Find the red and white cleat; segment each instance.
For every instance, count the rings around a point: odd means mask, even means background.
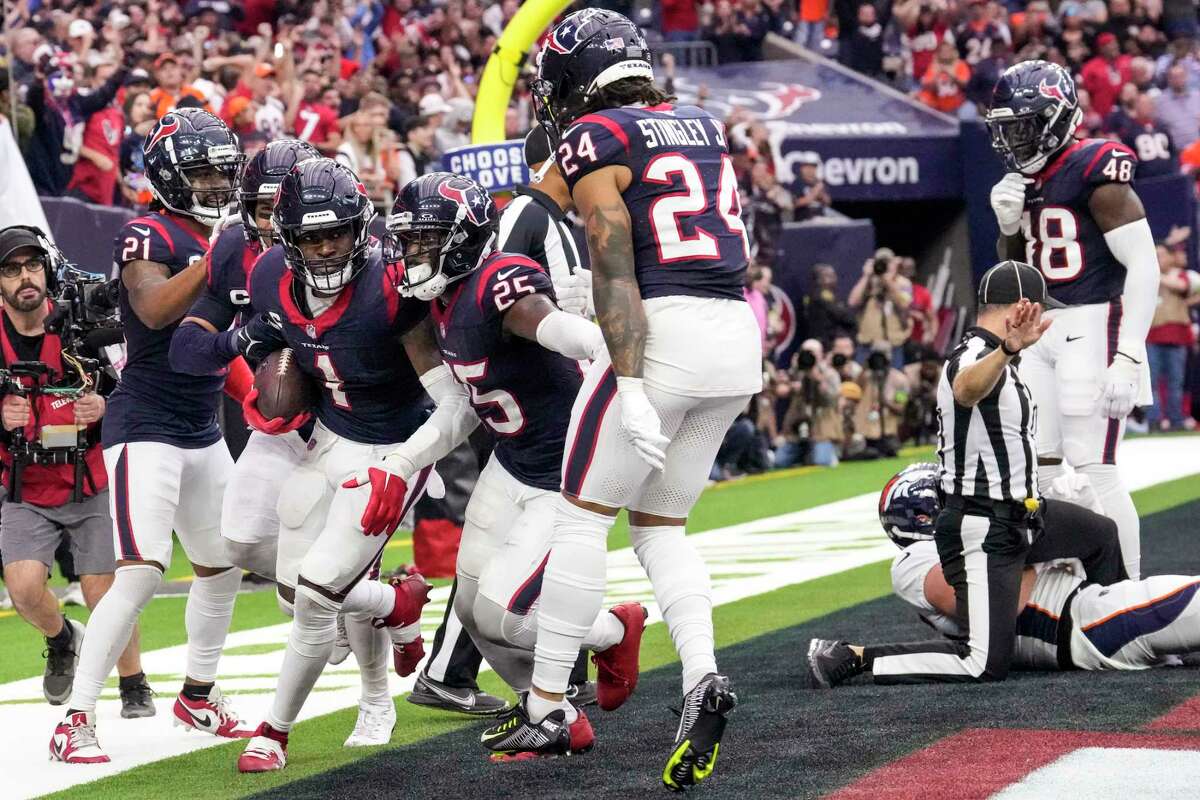
[[[634,692],[638,683],[640,646],[648,611],[639,603],[631,602],[617,605],[609,611],[623,623],[625,632],[621,641],[609,648],[593,655],[593,661],[597,667],[597,703],[602,710],[611,711],[621,707]]]
[[[99,747],[95,729],[95,714],[91,712],[77,712],[68,716],[57,725],[49,745],[49,760],[72,764],[92,764],[107,763],[111,760]]]
[[[238,717],[229,700],[224,697],[219,687],[213,685],[206,699],[196,700],[185,697],[182,693],[178,696],[173,710],[176,725],[201,731],[223,738],[248,738],[255,734]]]
[[[284,769],[286,763],[286,750],[289,734],[274,729],[264,722],[258,728],[250,739],[245,750],[238,758],[238,770],[242,773],[260,773]]]
[[[412,572],[404,577],[394,576],[387,581],[395,593],[395,602],[393,610],[387,617],[375,620],[376,627],[402,628],[419,622],[422,609],[429,601],[429,594],[432,587],[420,573]]]

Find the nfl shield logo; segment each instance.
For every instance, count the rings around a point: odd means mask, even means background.
[[[317,332],[315,325],[311,323],[307,324],[305,329],[306,335],[310,338],[316,338]]]

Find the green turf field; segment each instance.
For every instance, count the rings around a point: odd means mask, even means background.
[[[388,747],[348,750],[340,745],[356,719],[353,708],[302,722],[294,730],[289,750],[289,764],[285,772],[249,778],[237,774],[233,763],[243,744],[236,742],[161,761],[52,796],[76,798],[85,791],[89,800],[134,800],[140,798],[241,797],[311,778],[326,788],[308,796],[333,796],[320,775],[342,765],[353,771],[355,763],[375,753],[396,751],[397,757],[443,733],[460,742],[481,724],[451,715],[417,709],[401,701],[395,735]],[[844,464],[835,470],[801,469],[715,486],[705,493],[695,511],[689,529],[695,532],[797,510],[873,491],[902,464],[929,458],[929,450],[914,450],[895,460]],[[842,609],[847,609],[889,594],[886,561],[717,607],[715,613],[718,647],[738,649],[754,638],[767,636]],[[181,598],[156,599],[144,619],[146,648],[154,648],[183,643]],[[4,619],[0,621],[0,636],[24,637],[21,645],[8,649],[13,658],[0,665],[4,681],[40,673],[40,643],[19,620]],[[1135,493],[1134,500],[1143,516],[1200,498],[1200,480],[1192,476]],[[276,624],[281,621],[269,591],[240,596],[234,625],[240,629]],[[663,624],[648,627],[641,654],[644,670],[668,666],[676,660]],[[628,546],[627,534],[622,524],[609,542],[612,548]],[[493,674],[484,675],[480,683],[485,689],[506,694]],[[389,561],[401,564],[408,554],[400,547],[389,552]],[[475,758],[477,754],[469,750],[460,754],[462,758]],[[651,674],[675,675],[669,668]],[[294,786],[282,790],[290,796]]]

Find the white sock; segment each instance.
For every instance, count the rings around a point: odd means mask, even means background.
[[[337,607],[323,598],[319,601],[314,599],[304,587],[297,589],[295,605],[295,617],[290,633],[273,703],[265,719],[270,726],[282,732],[289,731],[326,664],[336,636]]]
[[[87,631],[79,657],[68,709],[93,712],[104,683],[127,644],[138,618],[160,584],[163,574],[154,566],[146,565],[124,566],[116,568],[113,584],[100,600],[88,620]]]
[[[188,637],[186,672],[188,678],[201,683],[216,681],[218,663],[228,632],[241,579],[241,569],[231,568],[224,572],[208,577],[196,577],[190,587],[185,609],[185,626]]]
[[[527,696],[526,703],[526,711],[532,723],[538,723],[555,710],[562,709],[566,714],[566,723],[573,723],[578,717],[578,711],[565,698],[557,702],[543,698],[534,692],[530,692]]]
[[[1116,465],[1094,464],[1077,469],[1087,476],[1100,501],[1106,516],[1110,517],[1117,525],[1122,557],[1128,577],[1134,581],[1140,578],[1140,520],[1129,493],[1120,478]]]
[[[630,538],[636,554],[648,576],[661,612],[681,661],[683,692],[687,692],[707,674],[716,671],[715,650],[712,617],[711,587],[707,566],[686,536],[684,526],[663,526],[643,527],[630,525]]]
[[[359,667],[362,686],[361,700],[365,703],[379,705],[392,702],[388,682],[388,674],[390,666],[391,643],[387,631],[373,627],[371,616],[366,614],[347,614],[345,619],[347,634],[351,651],[354,655]]]
[[[624,627],[620,620],[613,614],[604,610],[596,619],[584,640],[583,647],[594,652],[601,652],[615,645],[621,641],[625,633]]]
[[[535,649],[535,662],[532,684],[549,693],[565,693],[580,649],[601,610],[606,582],[606,539],[614,518],[577,507],[559,496],[549,558],[543,577],[542,591],[538,606],[538,636]]]
[[[396,597],[395,591],[392,587],[377,580],[365,578],[357,583],[347,594],[342,606],[344,612],[350,614],[368,614],[373,618],[385,618],[393,611]]]

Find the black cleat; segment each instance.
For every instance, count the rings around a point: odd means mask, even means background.
[[[845,642],[815,638],[810,641],[808,652],[809,679],[812,688],[830,689],[864,672],[865,668],[857,654]]]
[[[579,708],[597,703],[597,690],[595,682],[589,681],[569,685],[565,694],[566,700],[576,707]]]
[[[546,757],[566,756],[586,752],[594,746],[594,732],[586,715],[582,709],[578,709],[578,717],[574,722],[567,724],[564,710],[555,710],[537,724],[531,723],[522,701],[500,718],[497,724],[484,731],[480,738],[485,747],[491,751],[491,760],[495,762],[518,761]]]
[[[509,709],[508,703],[502,699],[472,687],[463,688],[451,687],[430,677],[423,672],[418,675],[412,691],[408,697],[408,702],[415,704],[473,716],[495,716]]]
[[[737,698],[727,677],[710,672],[683,699],[679,725],[675,739],[675,747],[663,770],[662,777],[665,786],[674,791],[682,791],[710,777],[715,767],[728,714],[736,707]]]
[[[120,697],[122,705],[121,717],[125,719],[150,717],[156,715],[156,708],[153,701],[154,693],[143,674],[139,682],[131,686],[120,688]]]
[[[46,640],[47,647],[43,654],[46,661],[43,678],[43,693],[48,703],[55,706],[64,704],[70,696],[76,668],[86,629],[82,623],[64,618],[64,624],[70,627],[71,637],[69,643],[60,649],[51,645],[50,640]]]

